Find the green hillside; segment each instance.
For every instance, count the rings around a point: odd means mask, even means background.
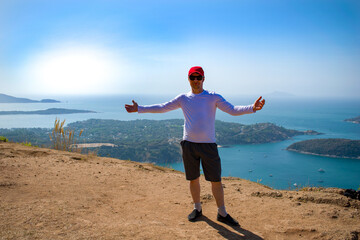
[[[328,156],[346,158],[360,158],[360,140],[338,139],[311,139],[313,140],[308,140],[295,143],[289,146],[287,150],[295,151],[305,153],[315,154],[324,156]]]
[[[158,162],[172,162],[181,161],[180,142],[182,138],[184,120],[180,119],[164,120],[139,120],[127,121],[111,120],[92,119],[68,124],[67,128],[74,129],[76,137],[81,129],[84,129],[80,140],[76,143],[112,143],[117,147],[110,147],[104,146],[93,149],[101,156],[107,156],[122,159],[130,159],[135,161]],[[297,135],[312,134],[319,134],[313,131],[308,131],[304,132],[300,131],[286,129],[270,123],[262,123],[251,125],[246,125],[234,123],[215,121],[217,143],[220,145],[253,144],[266,143],[285,140]],[[27,129],[0,129],[0,135],[7,137],[9,141],[20,142],[30,142],[34,145],[47,146],[51,146],[49,135],[52,129],[36,128],[29,128]]]

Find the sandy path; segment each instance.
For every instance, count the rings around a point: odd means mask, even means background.
[[[240,179],[227,178],[223,180],[228,212],[241,223],[241,227],[233,228],[216,221],[216,205],[211,193],[210,185],[202,178],[203,218],[194,224],[186,220],[193,207],[186,180],[183,173],[151,165],[108,158],[102,158],[41,148],[28,147],[12,143],[0,143],[0,239],[358,239],[360,232],[360,201],[350,200],[339,194],[340,189],[328,189],[312,191],[276,191],[255,183]]]

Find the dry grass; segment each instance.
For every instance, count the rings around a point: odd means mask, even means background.
[[[73,150],[72,145],[76,144],[76,139],[74,130],[66,129],[64,127],[65,123],[65,119],[61,122],[59,121],[61,120],[56,118],[54,125],[54,130],[53,128],[52,134],[49,134],[50,140],[52,141],[54,149],[67,151],[71,151]],[[83,131],[82,129],[79,134],[78,138],[80,138]],[[80,151],[81,153],[81,148]]]
[[[90,159],[96,158],[98,156],[96,151],[88,151],[87,154],[87,158]]]

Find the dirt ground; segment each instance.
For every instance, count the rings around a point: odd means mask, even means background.
[[[203,211],[203,217],[194,223],[188,221],[187,216],[193,208],[188,186],[183,173],[149,164],[145,164],[41,148],[29,147],[13,143],[0,143],[0,239],[184,239],[358,239],[360,235],[360,201],[348,199],[340,194],[341,189],[310,189],[299,191],[283,191],[273,190],[260,184],[236,178],[223,178],[227,211],[240,222],[241,227],[230,227],[216,220],[217,208],[208,183],[201,176]]]

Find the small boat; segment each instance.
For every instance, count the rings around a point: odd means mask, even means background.
[[[269,177],[273,177],[272,173],[271,175],[270,173]]]
[[[298,186],[297,183],[292,184],[296,187]]]
[[[325,170],[321,168],[318,170],[318,172],[323,173],[325,172]]]
[[[253,172],[253,170],[249,170],[249,172]]]

